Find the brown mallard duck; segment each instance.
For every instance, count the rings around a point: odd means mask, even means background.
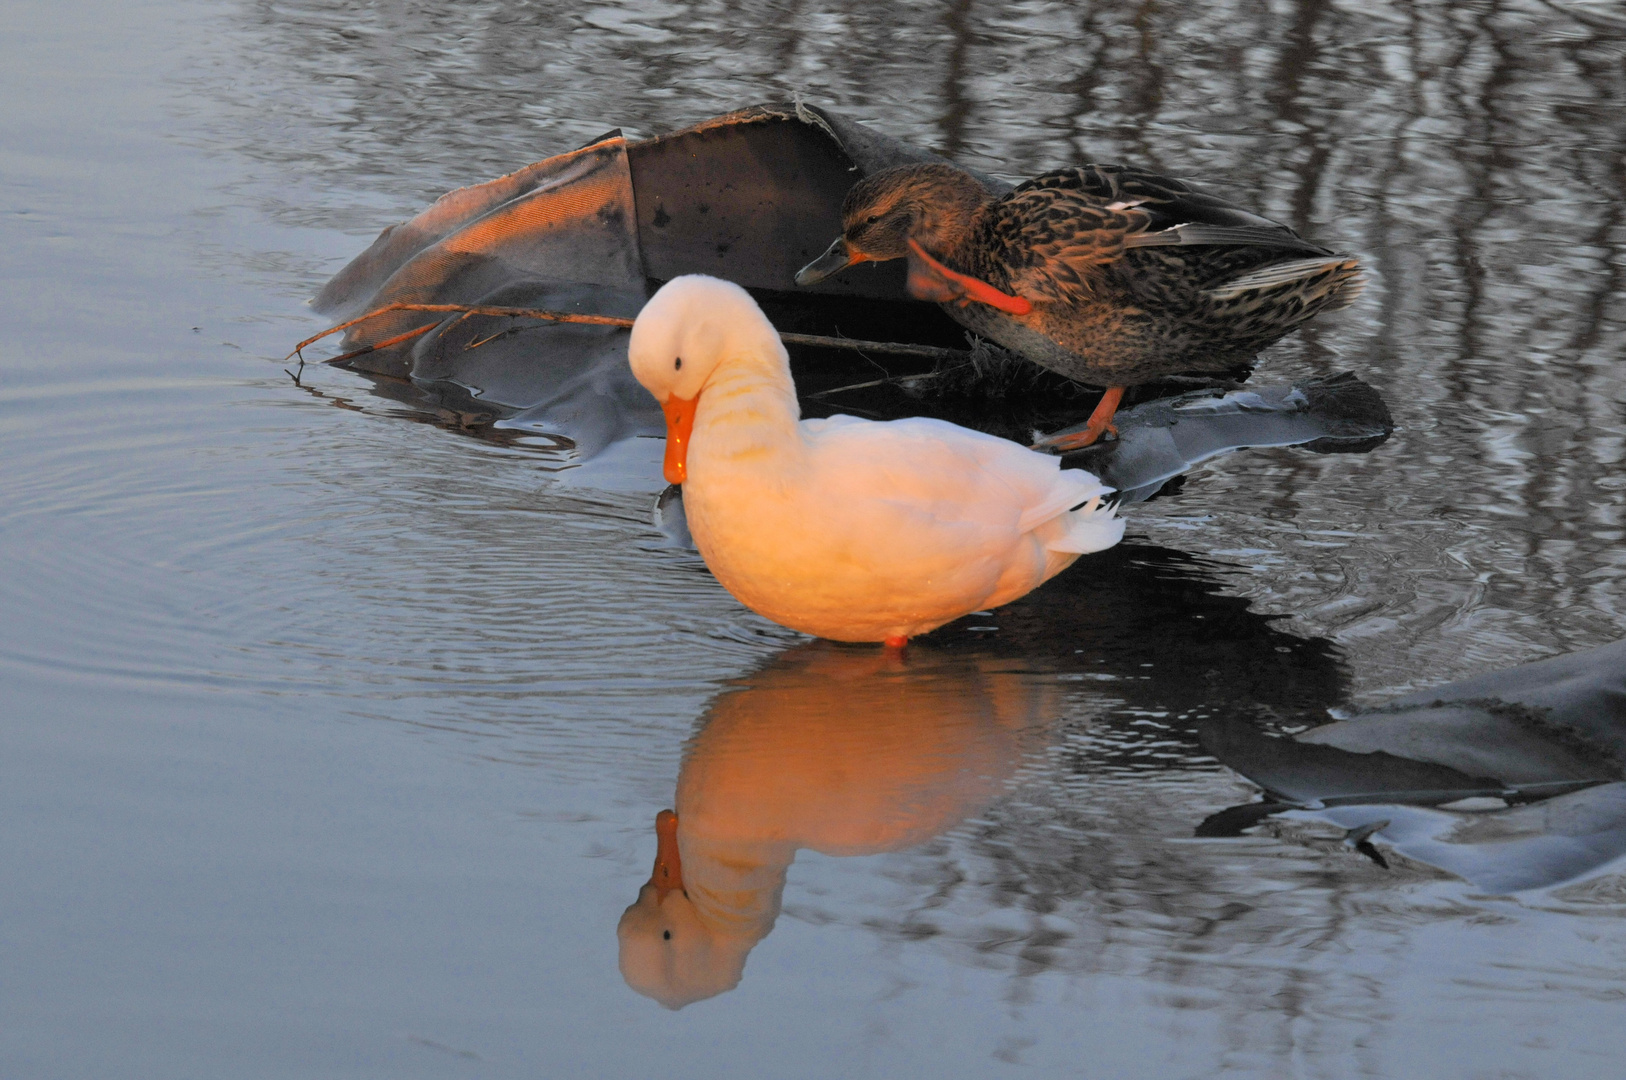
[[[1171,178],[1119,165],[1086,165],[1039,175],[999,198],[971,174],[949,163],[925,163],[887,169],[858,182],[844,199],[843,232],[824,254],[796,274],[797,284],[812,285],[857,262],[908,258],[908,293],[941,304],[951,317],[974,332],[1069,378],[1108,389],[1084,431],[1054,442],[1050,450],[1077,449],[1116,429],[1110,421],[1126,388],[1178,373],[1221,373],[1250,365],[1256,353],[1318,313],[1346,308],[1365,285],[1357,260],[1304,240],[1291,229]]]

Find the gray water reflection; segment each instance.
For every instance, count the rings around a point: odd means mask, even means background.
[[[802,1075],[1140,1075],[1607,1076],[1625,1051],[1618,1016],[1626,954],[1618,887],[1507,902],[1416,866],[1386,871],[1313,822],[1267,837],[1194,841],[1193,824],[1256,793],[1206,755],[1190,728],[1213,715],[1281,732],[1318,722],[1324,710],[1621,637],[1622,528],[1622,26],[1608,5],[1227,3],[1199,7],[1100,3],[345,5],[157,1],[19,8],[3,43],[0,167],[4,340],[0,811],[4,828],[0,1072],[20,1076]],[[1130,546],[985,621],[972,619],[926,642],[951,670],[1000,672],[1049,715],[992,802],[941,836],[903,852],[831,857],[803,849],[786,871],[781,917],[753,949],[739,989],[672,1014],[630,991],[617,972],[613,925],[649,866],[649,813],[667,804],[697,715],[795,641],[738,609],[693,560],[660,546],[646,519],[658,482],[652,445],[579,470],[559,448],[479,442],[426,427],[340,371],[290,387],[278,361],[318,321],[298,305],[375,234],[440,195],[623,126],[642,135],[797,90],[894,134],[1012,176],[1091,157],[1161,166],[1361,254],[1378,278],[1362,306],[1266,357],[1271,383],[1353,368],[1384,392],[1402,430],[1362,460],[1259,452],[1205,465],[1174,495],[1136,509]]]

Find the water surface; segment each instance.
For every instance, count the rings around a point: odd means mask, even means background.
[[[4,46],[0,158],[0,436],[5,446],[0,592],[0,1073],[9,1076],[1139,1076],[1595,1077],[1623,1058],[1626,939],[1620,878],[1519,898],[1493,898],[1416,863],[1380,867],[1330,832],[1289,824],[1236,840],[1194,840],[1196,823],[1254,791],[1204,752],[1194,730],[1215,720],[1293,731],[1345,706],[1621,637],[1626,433],[1624,27],[1609,4],[1223,3],[1194,8],[1094,3],[375,5],[158,1],[17,10]],[[1208,184],[1370,264],[1374,280],[1363,303],[1272,350],[1259,377],[1278,381],[1352,368],[1385,393],[1401,430],[1364,458],[1262,450],[1205,464],[1176,495],[1134,509],[1127,542],[993,617],[967,619],[890,673],[751,617],[649,524],[660,444],[642,439],[578,469],[566,448],[478,439],[329,368],[292,385],[280,357],[319,325],[301,303],[379,231],[450,188],[488,178],[617,127],[641,136],[795,91],[901,137],[1011,178],[1083,159],[1143,162]],[[738,988],[673,1012],[629,989],[618,968],[617,922],[649,873],[655,813],[703,781],[708,760],[773,796],[783,913],[750,949]],[[836,754],[774,740],[784,678],[884,694],[799,693],[855,758],[911,779],[861,838],[828,821]],[[760,732],[752,757],[713,751],[726,731]],[[955,700],[953,723],[923,723],[908,702]],[[894,717],[883,746],[860,705]]]

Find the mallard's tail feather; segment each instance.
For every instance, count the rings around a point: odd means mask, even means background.
[[[1305,240],[1285,227],[1271,223],[1256,225],[1218,225],[1203,223],[1187,223],[1154,232],[1137,233],[1124,237],[1123,244],[1125,248],[1176,246],[1240,246],[1278,248],[1285,252],[1296,251],[1311,252],[1324,258],[1332,254],[1328,249]]]
[[[1345,256],[1330,259],[1320,258],[1301,259],[1275,263],[1228,280],[1204,291],[1215,301],[1231,301],[1251,295],[1262,299],[1271,292],[1299,294],[1305,307],[1320,312],[1341,310],[1353,304],[1365,287],[1366,279],[1356,259]]]

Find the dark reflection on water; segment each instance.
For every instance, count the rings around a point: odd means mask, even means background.
[[[1341,701],[1348,690],[1348,671],[1339,650],[1329,638],[1302,638],[1280,627],[1281,619],[1254,611],[1248,600],[1229,594],[1229,589],[1244,572],[1234,564],[1196,558],[1183,552],[1130,541],[1083,562],[1035,592],[987,616],[969,616],[925,638],[952,651],[967,649],[1024,660],[1045,671],[1084,673],[1113,683],[1112,689],[1133,711],[1166,713],[1180,721],[1216,710],[1248,710],[1263,723],[1302,723]]]

